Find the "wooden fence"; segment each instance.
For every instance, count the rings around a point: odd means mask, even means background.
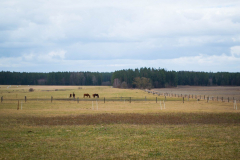
[[[201,100],[212,101],[229,102],[235,102],[235,100],[239,102],[240,102],[240,97],[234,97],[218,96],[201,95],[186,94],[182,94],[168,93],[162,93],[155,91],[145,90],[145,92],[149,92],[147,93],[160,96],[164,96],[166,100],[168,96],[169,97],[180,98],[182,97],[184,99],[185,97],[185,101],[190,99]]]
[[[58,101],[76,101],[77,103],[85,101],[101,101],[105,103],[106,102],[111,101],[115,102],[114,101],[118,102],[119,101],[132,103],[130,102],[135,101],[155,101],[156,103],[159,101],[183,101],[184,104],[184,101],[197,101],[204,100],[208,102],[211,101],[228,102],[232,102],[239,101],[240,103],[240,100],[236,100],[233,96],[233,98],[215,97],[211,97],[203,95],[193,95],[173,94],[166,93],[162,94],[158,93],[154,92],[156,93],[151,93],[157,95],[157,97],[148,97],[147,99],[146,95],[144,98],[128,97],[112,97],[104,98],[106,97],[100,98],[78,98],[80,97],[72,98],[55,98],[52,96],[49,98],[27,98],[26,96],[23,98],[11,98],[13,99],[1,97],[1,103],[3,103],[5,101],[20,101],[24,102],[31,101],[51,101],[49,102]]]

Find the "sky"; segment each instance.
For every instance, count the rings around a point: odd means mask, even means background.
[[[49,72],[68,71],[113,72],[117,70],[141,68],[142,67],[180,71],[228,72],[240,72],[240,0],[234,0],[125,0],[67,0],[36,0],[32,1],[26,0],[0,0],[0,71],[29,72]]]

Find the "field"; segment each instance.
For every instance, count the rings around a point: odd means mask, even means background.
[[[232,101],[233,97],[234,99],[239,101],[240,99],[240,87],[238,86],[233,87],[231,86],[179,86],[175,88],[169,88],[153,89],[156,91],[160,93],[178,94],[187,95],[196,95],[200,96],[200,94],[203,98],[204,94],[207,98],[207,96],[212,97],[217,97],[221,98],[222,96],[225,100],[229,97]]]
[[[0,86],[0,95],[3,99],[0,105],[0,159],[240,159],[240,114],[239,110],[235,110],[232,102],[225,102],[190,99],[183,103],[182,98],[172,97],[167,97],[150,94],[142,90],[128,89],[119,89],[101,86],[15,86]],[[100,99],[87,98],[83,98],[83,93],[99,93]],[[182,91],[177,87],[180,94],[194,94],[183,87]],[[163,92],[174,93],[179,94],[172,89],[158,89]],[[228,92],[234,94],[239,95],[238,88],[233,88]],[[69,94],[76,93],[76,99],[69,98]],[[29,88],[33,88],[34,92],[29,92]],[[28,97],[25,103],[24,96]],[[129,97],[133,98],[130,104]],[[105,97],[106,102],[102,101]],[[51,103],[51,96],[53,99]]]

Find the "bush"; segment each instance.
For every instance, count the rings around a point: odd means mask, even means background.
[[[128,88],[127,82],[123,81],[121,85],[121,88],[125,88],[124,89]]]
[[[33,92],[34,90],[35,89],[31,88],[30,87],[29,92]]]

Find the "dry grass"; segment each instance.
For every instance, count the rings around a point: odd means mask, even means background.
[[[197,101],[192,100],[182,103],[181,99],[171,98],[167,97],[165,104],[166,109],[163,109],[163,101],[164,97],[158,96],[159,101],[161,98],[162,110],[159,103],[154,102],[156,95],[149,94],[140,90],[134,90],[116,89],[109,87],[81,86],[82,90],[77,86],[12,86],[7,89],[7,86],[0,86],[0,96],[4,96],[4,100],[0,105],[0,159],[240,159],[240,129],[239,125],[240,121],[240,111],[233,109],[233,103]],[[66,98],[73,92],[80,97],[86,92],[90,94],[97,93],[102,97],[110,98],[113,97],[128,97],[153,99],[150,101],[144,101],[140,102],[136,101],[130,103],[126,101],[116,102],[111,101],[103,102],[98,102],[98,110],[94,99],[93,103],[95,108],[92,108],[92,101],[56,101],[51,102],[49,97]],[[17,99],[22,98],[26,95],[29,98],[43,98],[48,97],[49,101],[27,101],[22,103],[22,110],[17,110]],[[30,87],[34,89],[34,92],[27,91]],[[13,101],[7,101],[7,99],[16,99]]]
[[[233,96],[236,100],[240,100],[240,87],[238,86],[179,86],[175,88],[166,88],[154,89],[152,90],[157,91],[161,93],[177,94],[188,95],[201,95],[203,99],[204,94],[207,98],[207,96],[212,97],[224,97],[225,101],[229,96],[231,101],[233,98]]]
[[[147,114],[131,113],[119,114],[115,114],[92,114],[72,115],[66,116],[44,117],[30,116],[17,118],[17,122],[21,124],[28,125],[44,126],[45,125],[49,126],[56,125],[89,125],[112,124],[126,124],[147,125],[173,125],[204,124],[208,124],[229,125],[227,124],[240,125],[240,113],[217,113],[219,114],[211,113],[183,113]]]

